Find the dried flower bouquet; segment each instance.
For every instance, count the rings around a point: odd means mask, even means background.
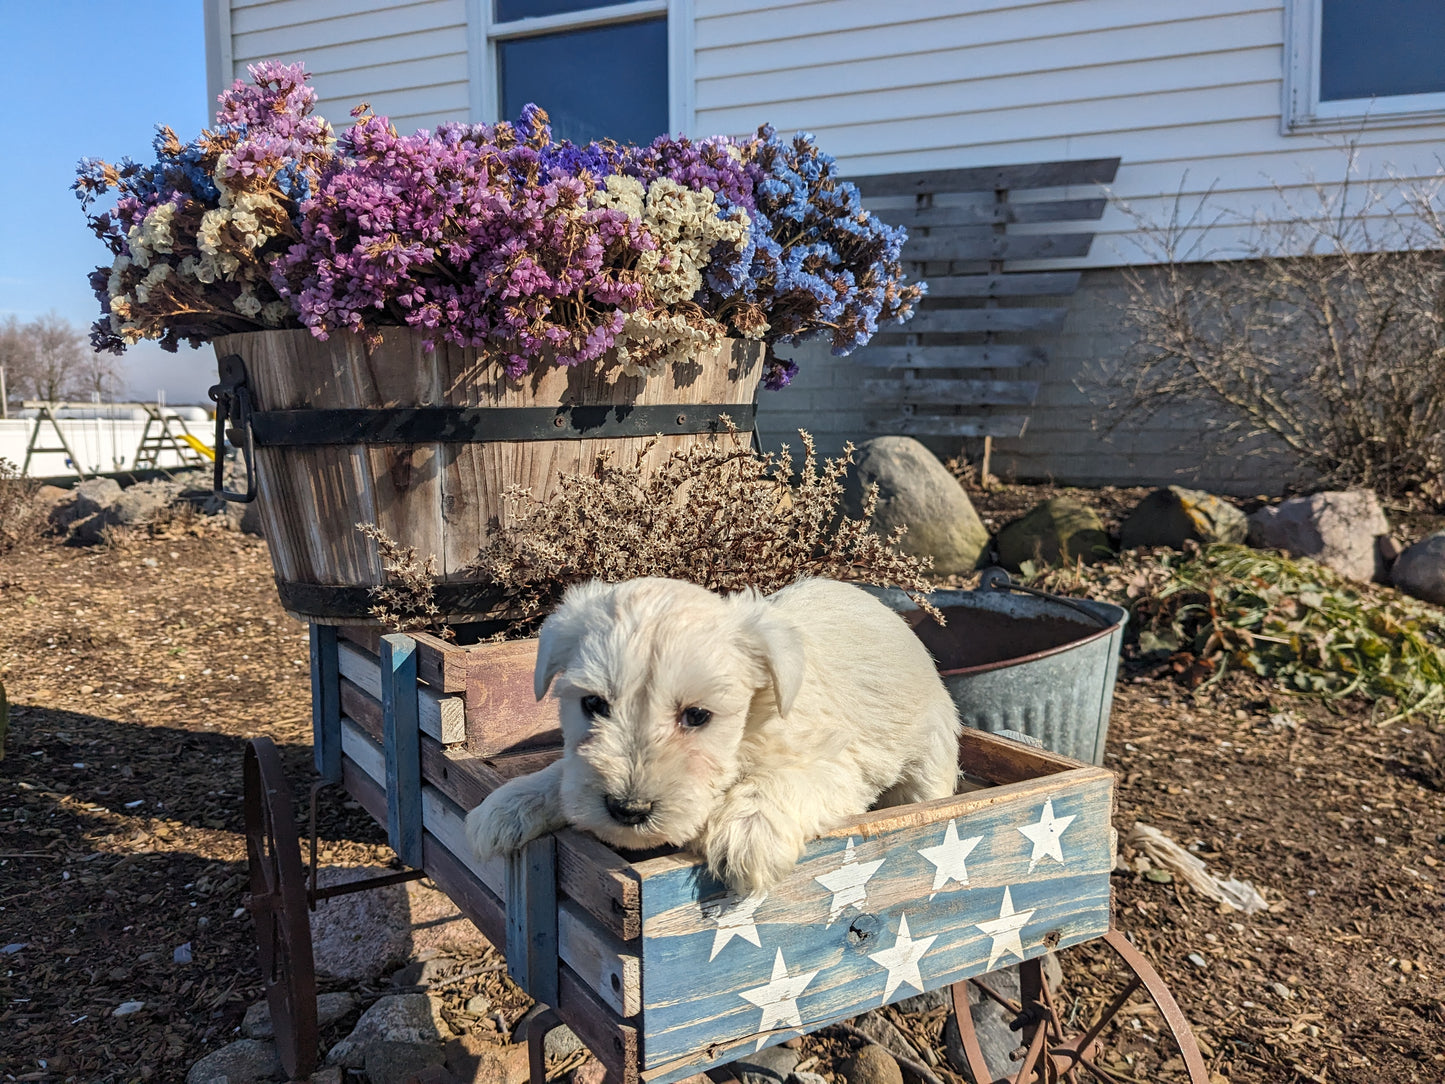
[[[905,283],[899,256],[905,233],[864,212],[858,194],[805,133],[785,141],[766,125],[749,139],[661,137],[648,146],[553,141],[544,111],[529,105],[515,124],[451,124],[405,136],[361,106],[341,138],[313,111],[316,95],[301,67],[266,61],[221,96],[216,128],[185,144],[168,128],[159,128],[154,164],[82,162],[75,188],[87,211],[102,194],[115,193],[115,206],[88,219],[113,256],[91,279],[103,312],[92,329],[96,348],[119,351],[145,337],[171,349],[231,332],[306,327],[320,339],[344,331],[374,338],[383,326],[416,327],[428,343],[487,348],[515,378],[544,364],[595,364],[611,351],[629,374],[657,373],[728,336],[784,345],[823,336],[840,356],[867,342],[883,322],[906,320],[925,286]],[[793,363],[773,358],[765,382],[782,388],[796,371]]]

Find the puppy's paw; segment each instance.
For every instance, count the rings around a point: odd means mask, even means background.
[[[537,787],[530,776],[508,782],[496,790],[467,815],[465,822],[466,836],[475,853],[482,858],[514,853],[531,840],[561,827],[563,823],[548,792]]]
[[[748,803],[728,802],[710,821],[702,842],[702,852],[712,872],[740,896],[769,890],[789,873],[803,853],[805,842],[801,829],[786,817],[773,815]]]

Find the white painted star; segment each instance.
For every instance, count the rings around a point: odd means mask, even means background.
[[[1048,857],[1054,859],[1062,865],[1064,861],[1061,848],[1060,837],[1077,816],[1055,817],[1051,800],[1046,800],[1039,822],[1018,828],[1032,843],[1029,869],[1031,873],[1043,858]]]
[[[764,1033],[779,1027],[802,1028],[802,1022],[797,999],[819,971],[815,970],[789,976],[781,947],[776,952],[770,983],[740,992],[742,997],[761,1009],[761,1019],[757,1030]],[[760,1049],[766,1038],[760,1036],[758,1045]]]
[[[855,854],[854,842],[850,836],[846,845],[843,865],[830,873],[813,878],[833,894],[829,910],[828,926],[832,924],[844,910],[851,906],[862,910],[861,905],[866,902],[866,883],[883,863],[883,859],[865,863],[858,863]]]
[[[1037,910],[1014,911],[1010,890],[1006,885],[998,919],[974,924],[993,940],[987,970],[992,971],[1001,955],[1011,954],[1022,960],[1025,956],[1019,933]]]
[[[925,990],[919,968],[919,961],[937,939],[937,935],[916,939],[911,937],[906,914],[900,916],[899,930],[893,947],[877,953],[869,954],[869,958],[888,971],[881,1005],[886,1005],[894,992],[900,984],[906,983],[921,993]]]
[[[966,887],[970,885],[965,860],[982,840],[981,836],[970,837],[960,840],[957,833],[955,820],[951,818],[947,824],[943,842],[936,846],[919,849],[919,854],[936,867],[930,898],[937,894],[951,879]]]
[[[709,960],[713,960],[727,943],[734,937],[739,937],[761,948],[754,914],[766,897],[766,893],[755,893],[740,899],[734,895],[728,896],[716,910],[708,909],[705,913],[715,921],[717,926]]]

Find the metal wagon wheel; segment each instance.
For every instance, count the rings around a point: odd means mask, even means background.
[[[247,745],[244,763],[244,806],[250,890],[246,905],[255,919],[259,961],[280,1059],[290,1078],[306,1077],[316,1069],[319,1035],[316,986],[305,875],[290,793],[277,748],[269,738],[257,737]]]
[[[1101,1007],[1090,1013],[1091,1021],[1080,1025],[1084,998],[1067,999],[1048,985],[1040,959],[1020,965],[1020,1002],[1004,997],[989,985],[986,976],[952,985],[953,1008],[966,1061],[975,1084],[1124,1084],[1137,1080],[1208,1084],[1209,1076],[1190,1026],[1161,976],[1119,930],[1110,930],[1102,939],[1088,943],[1109,950],[1090,970],[1090,978],[1108,988]],[[1009,1026],[1020,1035],[1016,1064],[1003,1077],[995,1078],[981,1049],[968,1002],[968,986],[971,982],[982,995],[1015,1015]],[[1145,1056],[1137,1062],[1129,1047],[1137,1045]]]

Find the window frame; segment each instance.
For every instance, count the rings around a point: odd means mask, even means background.
[[[1285,0],[1285,64],[1283,90],[1282,131],[1284,135],[1323,131],[1338,131],[1365,126],[1373,128],[1400,127],[1445,120],[1445,92],[1322,101],[1319,94],[1322,14],[1322,0]]]
[[[498,47],[499,42],[561,31],[634,22],[665,16],[667,23],[668,56],[669,134],[693,135],[694,117],[693,53],[693,0],[629,0],[597,8],[502,22],[493,19],[494,0],[468,0],[469,107],[472,123],[495,123],[504,118],[499,117],[500,102]]]

